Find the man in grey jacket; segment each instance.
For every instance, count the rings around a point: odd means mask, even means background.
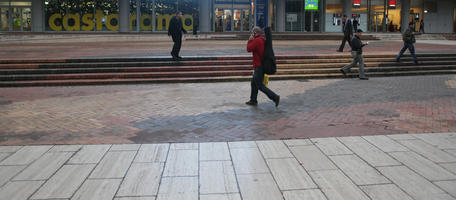
[[[349,64],[340,69],[344,76],[346,76],[346,73],[350,71],[350,69],[358,63],[359,63],[359,78],[362,80],[366,80],[370,79],[364,74],[364,63],[362,53],[362,49],[364,46],[368,44],[369,43],[364,44],[361,42],[360,35],[361,37],[363,31],[359,28],[356,32],[356,35],[352,38],[351,43],[352,50],[351,53],[353,59],[352,63]]]
[[[413,32],[413,29],[414,23],[412,22],[409,23],[409,27],[403,34],[403,39],[404,43],[403,47],[399,53],[396,57],[396,62],[400,62],[400,59],[404,52],[405,52],[408,48],[413,58],[415,64],[418,65],[418,60],[415,53],[414,44],[416,42],[415,35]]]

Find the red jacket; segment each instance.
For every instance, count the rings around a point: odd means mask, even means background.
[[[264,46],[265,38],[263,35],[259,34],[253,40],[249,40],[247,46],[247,50],[248,52],[252,52],[253,56],[253,61],[252,63],[254,68],[260,66],[262,66],[262,61],[264,57]]]

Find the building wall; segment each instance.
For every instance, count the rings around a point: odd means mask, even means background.
[[[454,29],[453,27],[454,25],[454,19],[453,19],[455,4],[456,4],[454,0],[440,0],[438,1],[437,2],[437,8],[436,12],[433,12],[425,13],[423,17],[425,25],[424,27],[425,33],[452,33]]]

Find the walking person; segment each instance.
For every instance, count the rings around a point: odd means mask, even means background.
[[[362,48],[369,43],[363,44],[360,38],[362,34],[363,31],[360,29],[358,29],[355,34],[351,42],[352,51],[351,52],[353,59],[352,63],[349,64],[340,69],[344,76],[346,76],[346,73],[350,71],[350,69],[358,63],[359,63],[359,79],[363,80],[367,80],[369,79],[364,73],[364,63],[362,53]]]
[[[426,33],[424,31],[424,22],[422,18],[420,22],[420,27],[419,32],[424,33],[422,34]]]
[[[343,51],[346,41],[348,41],[348,43],[351,47],[351,41],[353,34],[353,27],[351,21],[352,20],[348,20],[346,15],[343,15],[343,28],[344,36],[342,42],[342,43],[337,51],[339,52],[343,52]]]
[[[168,36],[172,37],[174,43],[173,48],[171,52],[171,54],[174,60],[178,60],[183,58],[179,56],[179,54],[182,43],[182,33],[187,33],[187,31],[183,28],[182,21],[182,12],[178,11],[175,16],[172,17],[168,30]]]
[[[400,62],[400,59],[404,52],[405,52],[408,48],[413,58],[415,64],[418,65],[418,60],[415,53],[414,44],[416,42],[415,35],[413,32],[414,24],[415,23],[411,22],[410,21],[408,29],[404,32],[402,36],[404,44],[403,43],[403,47],[399,53],[396,57],[396,62]]]
[[[195,11],[195,13],[193,13],[193,35],[197,36],[195,35],[197,35],[197,31],[199,24],[199,20],[198,15]]]
[[[252,64],[254,69],[254,73],[251,82],[251,93],[250,100],[245,104],[254,106],[258,104],[257,98],[258,94],[258,89],[264,93],[274,102],[276,107],[279,106],[280,96],[276,94],[271,90],[264,85],[263,81],[265,73],[262,64],[264,57],[265,41],[266,39],[261,28],[257,26],[258,27],[254,27],[249,39],[247,46],[247,51],[252,52],[253,56],[253,60]]]

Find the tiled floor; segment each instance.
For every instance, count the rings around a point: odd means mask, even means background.
[[[334,200],[341,199],[358,200],[445,200],[456,199],[456,133],[435,133],[427,134],[384,135],[320,138],[292,140],[247,141],[239,142],[191,143],[88,145],[0,146],[0,200],[40,199],[123,200],[160,200],[164,199],[183,200],[248,200],[252,199],[265,200],[319,200],[323,199]]]

